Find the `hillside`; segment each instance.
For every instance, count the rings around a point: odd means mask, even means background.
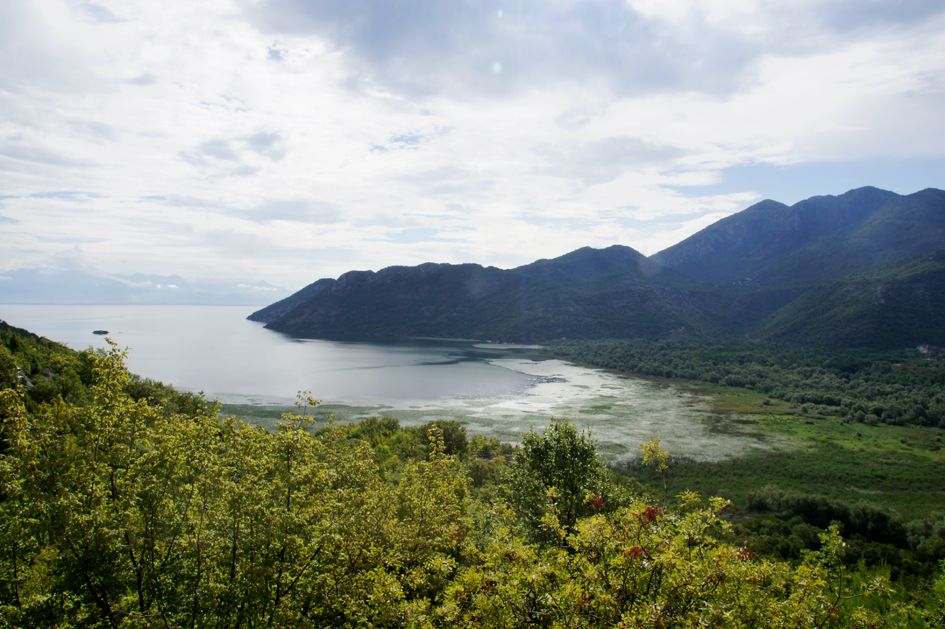
[[[848,225],[809,243],[794,253],[783,258],[756,273],[756,280],[765,285],[785,285],[801,282],[812,285],[834,280],[850,274],[869,271],[897,261],[931,253],[945,246],[945,191],[934,189],[927,189],[910,195],[893,197],[863,220]]]
[[[248,320],[265,323],[268,323],[287,313],[299,305],[317,294],[322,290],[334,283],[335,280],[328,278],[323,278],[306,286],[302,289],[283,299],[253,313],[247,317]]]
[[[586,247],[560,257],[506,270],[472,264],[436,264],[347,272],[336,280],[324,279],[248,317],[269,328],[300,337],[326,338],[439,337],[537,342],[565,338],[662,338],[681,335],[722,340],[766,335],[784,342],[838,346],[853,343],[876,348],[901,345],[906,339],[935,336],[937,312],[945,308],[945,297],[929,287],[922,298],[900,297],[896,287],[913,285],[897,274],[907,267],[893,267],[868,278],[842,279],[853,274],[870,272],[906,259],[930,254],[945,246],[945,192],[931,188],[905,196],[867,186],[838,196],[813,197],[790,206],[767,200],[709,226],[680,243],[648,258],[628,247],[617,245],[599,251]],[[880,312],[853,304],[864,282],[886,282],[897,299],[882,311],[891,321],[879,323]],[[816,289],[830,282],[841,282],[844,302],[828,288]]]
[[[478,434],[468,441],[465,427],[449,419],[403,429],[395,417],[371,417],[350,426],[333,422],[315,431],[311,418],[286,412],[276,432],[218,416],[218,408],[202,406],[168,414],[166,403],[128,394],[135,384],[118,347],[89,356],[89,402],[81,407],[59,399],[28,410],[14,390],[0,390],[0,456],[3,485],[0,622],[3,627],[196,627],[238,624],[249,627],[507,627],[544,626],[593,628],[694,626],[823,627],[901,627],[903,618],[933,619],[939,601],[904,580],[893,586],[865,560],[845,562],[847,545],[873,553],[894,542],[893,553],[910,543],[903,564],[936,570],[925,548],[934,549],[936,520],[917,520],[908,527],[888,510],[789,494],[770,487],[753,500],[765,514],[763,538],[727,518],[726,499],[685,493],[674,501],[647,488],[645,475],[621,476],[606,468],[592,437],[566,420],[552,420],[545,430],[526,432],[518,449]],[[655,438],[642,444],[644,466],[652,459],[665,484],[668,455]],[[911,604],[898,610],[872,592],[889,590],[895,604],[909,591]],[[838,606],[841,597],[870,605],[864,609]],[[839,526],[852,532],[844,542]]]
[[[751,283],[769,286],[812,286],[853,273],[871,270],[894,261],[935,251],[945,245],[945,192],[931,188],[906,196],[866,186],[838,196],[813,197],[789,207],[773,201],[763,201],[741,212],[721,220],[677,244],[651,257],[653,261],[703,281],[722,284],[751,279]]]
[[[770,317],[760,328],[759,333],[778,343],[828,348],[867,347],[877,349],[890,349],[916,346],[920,344],[945,345],[945,248],[933,253],[897,262],[867,273],[855,274],[811,290]]]
[[[715,291],[706,291],[702,285],[671,270],[659,268],[633,249],[616,245],[603,250],[584,248],[552,260],[542,260],[510,271],[476,265],[425,264],[415,267],[390,267],[375,273],[368,271],[352,271],[289,312],[267,324],[267,328],[299,336],[332,337],[422,336],[527,341],[566,337],[624,336],[659,336],[683,329],[698,333],[722,306]]]

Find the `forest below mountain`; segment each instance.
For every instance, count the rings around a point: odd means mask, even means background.
[[[835,457],[814,452],[793,469],[776,456],[697,465],[671,457],[653,439],[630,465],[609,469],[597,455],[594,440],[565,421],[553,421],[515,447],[481,436],[467,437],[464,426],[449,420],[404,428],[394,417],[372,418],[354,424],[312,423],[315,401],[301,394],[298,413],[285,415],[274,433],[219,416],[213,403],[128,373],[120,350],[78,352],[4,324],[0,330],[0,510],[0,617],[6,626],[377,626],[736,627],[932,627],[945,620],[945,520],[926,484],[941,488],[943,463],[897,466],[897,490],[884,495],[883,502],[917,493],[923,505],[907,519],[885,504],[851,501],[800,491],[802,478],[815,479]],[[740,465],[768,483],[729,503],[688,492],[695,477],[734,488]],[[825,367],[886,383],[891,370],[852,363]],[[713,364],[720,374],[736,364],[748,367],[743,350]],[[813,406],[797,412],[816,421],[827,422]],[[765,362],[787,369],[789,356],[770,356]],[[800,369],[814,369],[818,357],[800,357]],[[896,431],[900,428],[877,422],[862,430]],[[667,356],[637,352],[640,359],[665,360]],[[851,467],[846,483],[861,483]]]
[[[905,196],[867,186],[838,196],[814,197],[790,206],[767,200],[709,226],[693,236],[648,258],[628,247],[617,245],[598,250],[585,247],[560,257],[506,270],[472,264],[453,265],[429,263],[414,267],[390,267],[377,272],[352,270],[335,280],[324,278],[249,317],[276,331],[308,338],[437,337],[519,342],[545,342],[562,339],[648,339],[687,338],[716,342],[759,337],[781,346],[883,349],[945,344],[945,295],[942,281],[945,270],[945,191],[929,189]]]
[[[793,405],[803,414],[838,417],[846,421],[899,425],[906,424],[945,428],[945,357],[934,351],[925,353],[915,350],[880,352],[834,352],[801,348],[777,348],[761,342],[747,342],[724,345],[705,344],[694,341],[590,340],[558,342],[548,347],[556,357],[626,373],[696,381],[731,387],[744,387]]]

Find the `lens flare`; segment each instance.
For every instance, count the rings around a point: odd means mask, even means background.
[[[492,70],[493,69],[494,73],[500,73],[502,70],[502,65],[498,62],[494,62]]]

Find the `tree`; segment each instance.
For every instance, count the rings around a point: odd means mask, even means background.
[[[511,501],[522,521],[537,539],[547,540],[555,523],[566,532],[573,530],[578,519],[603,506],[601,495],[605,493],[607,473],[597,455],[596,443],[587,432],[580,432],[568,421],[555,419],[542,433],[532,431],[524,436],[521,449],[516,453],[511,472]],[[549,516],[556,522],[549,522]]]

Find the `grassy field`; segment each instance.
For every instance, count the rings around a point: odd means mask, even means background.
[[[826,497],[851,503],[862,500],[895,510],[906,520],[945,510],[945,452],[942,448],[945,431],[936,428],[845,423],[840,418],[806,414],[784,402],[767,400],[765,396],[750,390],[708,386],[698,383],[684,383],[689,389],[711,396],[711,411],[706,418],[711,432],[755,438],[770,445],[771,450],[714,462],[674,461],[669,473],[669,493],[693,490],[704,496],[716,495],[730,499],[738,510],[746,507],[748,494],[772,485],[787,491]],[[662,482],[652,478],[648,481],[662,489]]]

